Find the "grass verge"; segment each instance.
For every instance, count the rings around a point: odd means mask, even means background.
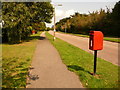
[[[104,36],[104,40],[114,42],[120,43],[120,39],[118,38],[105,37]]]
[[[37,41],[39,38],[39,36],[41,32],[40,32],[37,34],[31,35],[28,41],[29,42],[25,42],[18,44],[8,45],[10,44],[2,44],[2,87],[5,88],[25,88],[26,84],[26,77],[28,74],[28,70],[32,60],[33,53],[34,53],[37,42]]]
[[[112,42],[115,42],[120,43],[120,38],[110,37],[104,37],[104,40]],[[89,35],[77,34],[69,33],[65,33],[68,34],[75,35],[76,36],[85,37],[89,38]],[[65,32],[61,32],[59,33],[63,33]]]
[[[66,65],[69,70],[74,72],[79,76],[80,80],[82,83],[84,87],[91,88],[118,88],[118,82],[119,82],[120,85],[120,81],[118,81],[118,71],[118,66],[114,65],[113,64],[102,59],[98,58],[97,65],[97,75],[95,76],[93,76],[89,73],[93,72],[93,55],[78,48],[62,40],[57,38],[54,42],[53,40],[53,36],[48,33],[46,33],[47,38],[50,40],[50,41],[56,48],[60,54],[61,58],[62,59],[64,64]]]

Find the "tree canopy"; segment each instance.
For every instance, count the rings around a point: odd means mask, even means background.
[[[98,11],[93,11],[92,13],[86,14],[81,14],[77,12],[73,15],[69,16],[71,17],[61,19],[60,21],[56,23],[56,28],[57,30],[65,32],[65,30],[70,33],[76,33],[89,34],[89,31],[92,30],[98,30],[103,32],[105,34],[103,35],[110,36],[118,36],[118,34],[120,30],[120,25],[119,27],[120,23],[120,1],[118,2],[117,2],[112,10],[112,12],[109,11],[111,10],[107,8],[107,11],[106,11],[102,9]]]
[[[45,27],[45,22],[50,23],[51,21],[52,16],[53,18],[53,6],[49,3],[51,2],[3,2],[2,5],[2,21],[3,19],[5,23],[3,27],[3,41],[6,41],[12,43],[17,43],[21,41],[22,40],[26,39],[30,35],[31,29],[27,28],[30,26],[34,27],[34,29],[35,29],[34,25],[38,25],[39,29],[41,24],[41,27]]]

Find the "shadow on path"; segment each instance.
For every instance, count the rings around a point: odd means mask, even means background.
[[[39,79],[39,76],[34,74],[31,74],[30,71],[28,73],[28,78],[27,78],[28,80],[27,83],[25,84],[29,85],[32,83],[28,82],[29,81],[31,80],[34,81]],[[34,67],[30,67],[29,70],[30,70],[35,69]]]
[[[41,36],[40,35],[39,40],[43,40],[47,38]]]
[[[29,71],[28,76],[30,77],[27,77],[31,80],[35,80],[39,79],[39,76],[38,75],[34,75],[29,72],[31,71]],[[29,70],[34,70],[32,69],[36,69],[34,67],[30,67]]]
[[[87,73],[92,74],[90,72],[79,66],[75,65],[68,65],[67,67],[70,69],[74,69],[76,71],[83,71]]]
[[[39,36],[33,36],[28,39],[30,40],[35,40],[33,39],[44,40],[45,38],[46,37]]]
[[[30,80],[35,80],[39,79],[39,76],[38,75],[34,75],[30,74],[29,77]]]

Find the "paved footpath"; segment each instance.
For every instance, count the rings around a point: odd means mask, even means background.
[[[53,46],[48,40],[48,39],[45,38],[45,36],[44,31],[41,35],[41,37],[39,41],[38,42],[35,53],[33,57],[32,65],[26,87],[29,88],[83,88],[83,87],[80,81],[78,76],[74,73],[69,71],[68,69],[67,71],[67,67],[63,64],[58,52],[57,51]]]

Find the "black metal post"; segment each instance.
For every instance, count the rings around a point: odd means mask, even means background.
[[[94,71],[93,75],[97,74],[96,73],[97,60],[97,50],[94,50]]]

